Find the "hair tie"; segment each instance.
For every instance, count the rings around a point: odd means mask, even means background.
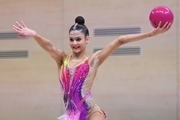
[[[75,30],[77,25],[79,24],[77,23],[75,23],[74,27],[73,25],[73,30]]]

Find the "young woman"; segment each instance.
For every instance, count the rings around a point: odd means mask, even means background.
[[[56,61],[59,72],[59,81],[60,81],[63,93],[63,98],[66,109],[66,113],[58,118],[60,120],[106,120],[106,114],[93,102],[93,98],[91,92],[91,88],[95,77],[99,67],[107,58],[110,54],[120,46],[129,42],[133,42],[158,35],[167,31],[170,29],[171,23],[167,23],[160,28],[161,22],[159,23],[158,27],[149,32],[145,33],[135,34],[120,36],[109,44],[103,49],[95,53],[90,56],[86,54],[86,46],[90,40],[88,28],[84,25],[85,21],[83,17],[79,16],[75,19],[75,23],[69,30],[69,43],[71,50],[72,48],[72,53],[70,54],[65,53],[63,50],[57,48],[48,40],[42,37],[33,30],[29,29],[22,20],[21,24],[16,21],[16,25],[13,25],[13,29],[22,37],[29,38],[33,37],[42,48],[49,53],[52,58]]]

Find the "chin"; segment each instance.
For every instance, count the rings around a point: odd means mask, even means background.
[[[73,52],[77,54],[81,52],[80,50],[73,50]]]

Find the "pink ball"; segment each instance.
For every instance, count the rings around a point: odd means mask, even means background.
[[[155,28],[157,27],[160,21],[161,21],[161,26],[159,27],[161,27],[167,22],[171,23],[172,25],[174,18],[174,17],[173,13],[170,8],[169,8],[165,6],[158,6],[156,7],[150,12],[149,19],[151,23],[151,25]]]

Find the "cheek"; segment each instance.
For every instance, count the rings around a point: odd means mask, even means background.
[[[69,46],[72,46],[73,45],[72,42],[69,42]]]
[[[82,45],[80,46],[86,46],[86,42],[84,41],[83,40],[80,44]]]

